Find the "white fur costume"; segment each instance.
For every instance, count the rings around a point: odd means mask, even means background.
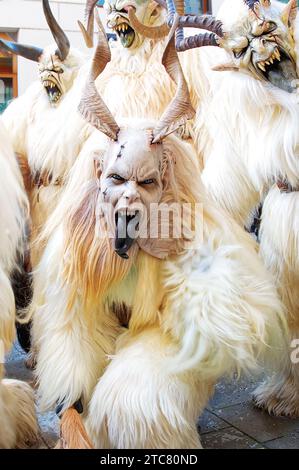
[[[271,187],[264,203],[260,236],[262,256],[268,269],[273,273],[286,308],[291,339],[287,342],[283,366],[277,366],[277,373],[258,388],[255,394],[255,400],[258,406],[266,408],[269,412],[297,417],[299,413],[299,392],[298,365],[290,363],[291,340],[298,337],[298,297],[296,285],[298,276],[298,251],[297,192],[281,193],[276,185],[272,186],[274,181],[287,181],[294,189],[298,188],[299,165],[298,161],[299,135],[298,131],[299,119],[298,92],[290,93],[240,72],[232,71],[210,71],[210,100],[207,99],[198,115],[197,124],[201,130],[200,139],[204,155],[205,165],[203,180],[207,189],[214,199],[242,225],[246,224],[250,212]],[[240,0],[229,0],[223,4],[218,17],[223,20],[224,29],[229,31],[237,21],[248,15],[248,7]],[[226,51],[217,49],[214,57],[209,59],[213,66],[230,61]],[[294,50],[298,55],[298,42],[299,20],[298,16],[292,21],[295,43]],[[278,15],[285,6],[272,1],[272,11]]]
[[[134,261],[122,260],[114,253],[104,255],[93,227],[93,203],[97,204],[91,184],[94,179],[94,155],[100,156],[110,142],[96,130],[86,144],[75,164],[67,187],[49,223],[47,236],[52,233],[38,269],[32,308],[34,312],[34,339],[38,346],[37,372],[42,406],[47,409],[62,401],[66,409],[82,396],[85,424],[94,445],[99,448],[196,448],[201,446],[196,429],[196,419],[205,406],[212,392],[215,381],[222,375],[237,370],[254,370],[270,344],[279,353],[281,338],[281,307],[271,280],[256,255],[254,244],[247,235],[208,202],[200,182],[198,161],[192,147],[174,136],[167,137],[164,142],[176,161],[175,171],[186,198],[203,204],[203,219],[198,231],[203,233],[203,242],[197,241],[181,255],[161,261],[140,250]],[[66,277],[65,271],[69,261],[74,255],[68,246],[67,233],[70,218],[77,213],[84,226],[78,222],[78,233],[82,233],[81,244],[89,231],[93,240],[90,253],[73,259],[78,268],[83,270],[85,279],[76,290],[73,284],[76,269]],[[128,330],[122,327],[112,308],[114,302],[124,303],[132,308]],[[146,129],[153,126],[152,122],[135,121],[122,123],[122,127]],[[104,274],[105,286],[95,273],[97,262]],[[88,308],[84,301],[84,292],[94,289],[99,293],[88,297]]]
[[[63,78],[66,88],[71,87],[63,96],[57,106],[53,107],[50,103],[42,83],[36,82],[21,96],[12,102],[5,111],[1,119],[8,130],[13,143],[14,151],[21,155],[28,165],[30,174],[30,185],[28,192],[31,210],[32,231],[31,238],[32,243],[31,256],[31,262],[34,267],[39,260],[42,248],[38,243],[34,243],[47,219],[56,205],[66,177],[86,137],[84,133],[86,126],[82,129],[84,122],[74,111],[80,90],[73,89],[73,85],[80,68],[84,64],[85,60],[79,52],[71,50],[65,62],[66,72]],[[52,46],[45,50],[45,63],[54,53],[56,46]],[[42,183],[38,182],[40,175]]]
[[[0,164],[1,170],[0,201],[1,209],[0,232],[0,273],[1,283],[0,306],[0,349],[2,354],[10,349],[15,335],[15,308],[14,297],[10,282],[10,275],[16,267],[17,254],[22,252],[25,220],[28,210],[28,205],[16,159],[13,153],[10,142],[4,128],[0,125]],[[0,363],[0,448],[9,448],[25,446],[26,442],[36,438],[37,430],[33,394],[30,386],[20,381],[3,379],[4,373],[4,365]],[[1,357],[0,362],[5,358]]]
[[[33,178],[37,171],[42,175],[52,175],[50,184],[38,186],[34,184],[29,193],[32,224],[32,237],[31,262],[34,268],[40,258],[43,247],[37,241],[42,228],[55,207],[68,174],[90,132],[90,128],[77,113],[78,100],[89,69],[89,64],[83,65],[86,61],[78,51],[71,49],[64,64],[68,73],[63,75],[68,91],[55,108],[50,105],[43,87],[40,83],[35,83],[20,97],[13,101],[2,116],[3,121],[10,133],[15,151],[26,158]],[[156,119],[160,116],[174,94],[174,87],[161,63],[161,59],[166,40],[151,40],[144,37],[141,43],[135,50],[126,49],[118,42],[112,46],[112,59],[97,83],[98,89],[115,117],[138,117],[141,113],[146,117]],[[196,108],[202,92],[202,84],[198,77],[198,71],[201,67],[198,51],[190,51],[180,58],[186,75],[193,103]],[[47,63],[56,50],[56,44],[46,49],[40,64]],[[154,20],[159,24],[164,21],[165,11],[155,4],[158,12]],[[188,137],[193,135],[192,126],[188,125],[185,135]]]

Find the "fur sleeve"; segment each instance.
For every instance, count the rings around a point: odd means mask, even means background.
[[[178,352],[172,359],[171,368],[178,372],[195,369],[206,379],[215,380],[224,374],[236,371],[251,371],[257,368],[260,361],[271,348],[271,357],[280,352],[279,346],[282,342],[282,308],[271,279],[252,248],[236,244],[221,244],[216,236],[199,248],[186,251],[184,255],[166,265],[166,273],[165,284],[168,291],[164,325],[178,341]]]

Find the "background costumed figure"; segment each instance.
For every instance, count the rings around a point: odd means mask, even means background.
[[[23,186],[22,179],[12,147],[5,130],[1,124],[0,129],[0,160],[1,174],[0,197],[1,212],[0,231],[0,276],[1,280],[0,309],[0,350],[1,354],[0,361],[0,448],[7,448],[24,447],[29,443],[33,443],[37,437],[38,428],[35,411],[33,391],[27,383],[18,380],[4,379],[4,353],[8,352],[12,345],[15,335],[15,304],[13,291],[11,286],[10,277],[14,269],[17,269],[17,263],[18,255],[23,255],[23,245],[25,233],[25,220],[28,213],[28,203]]]
[[[80,69],[86,60],[81,52],[71,48],[68,38],[56,21],[50,9],[48,0],[43,0],[43,6],[46,19],[56,43],[44,49],[1,40],[0,47],[38,63],[39,76],[40,80],[32,84],[25,93],[13,101],[8,107],[1,118],[10,135],[15,152],[19,154],[29,197],[31,216],[31,263],[34,268],[43,250],[37,240],[41,229],[57,202],[67,174],[80,150],[80,135],[83,121],[72,112],[73,104],[76,94],[71,95],[71,91]],[[73,132],[77,134],[78,139],[73,139]]]
[[[290,340],[286,346],[284,358],[277,366],[275,374],[266,380],[254,393],[255,404],[274,414],[294,417],[299,415],[299,367],[291,359],[292,341],[298,337],[298,296],[297,292],[298,262],[297,223],[298,155],[299,142],[298,123],[299,114],[298,99],[298,69],[296,59],[298,52],[298,26],[297,1],[291,0],[286,6],[266,0],[255,1],[227,0],[222,6],[218,16],[223,22],[222,35],[215,38],[215,45],[226,51],[225,60],[220,64],[217,53],[213,62],[214,70],[210,72],[210,100],[205,102],[197,118],[202,130],[200,141],[206,153],[203,175],[203,182],[216,201],[241,224],[245,225],[251,210],[261,200],[265,198],[260,231],[260,251],[266,266],[274,275],[281,297],[286,308],[286,316],[290,332]],[[188,49],[190,43],[180,37],[176,45],[178,50]],[[201,38],[193,40],[200,47]]]

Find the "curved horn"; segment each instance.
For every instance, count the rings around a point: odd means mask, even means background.
[[[206,33],[202,34],[196,34],[198,35],[188,37],[181,40],[176,41],[176,49],[178,52],[182,52],[193,48],[196,48],[204,46],[213,46],[220,47],[219,38],[213,33]]]
[[[203,15],[199,16],[191,15],[184,15],[179,17],[179,28],[185,27],[196,28],[202,29],[213,32],[219,36],[219,37],[223,37],[224,34],[222,29],[222,25],[221,21],[215,19],[215,17],[211,15]],[[145,37],[153,39],[163,38],[165,36],[169,33],[169,27],[167,23],[165,23],[162,25],[150,27],[143,24],[139,21],[135,13],[134,8],[129,7],[129,16],[130,22],[135,30],[136,31],[141,34]],[[173,15],[170,14],[169,24],[172,25],[173,19]]]
[[[43,49],[41,49],[37,47],[18,43],[4,40],[5,39],[0,39],[0,48],[1,48],[5,51],[9,52],[13,54],[18,55],[30,60],[37,62],[39,62],[40,58],[41,57],[43,53]]]
[[[154,26],[150,27],[145,25],[139,21],[135,13],[134,8],[130,7],[128,8],[129,18],[130,22],[134,30],[141,34],[145,37],[153,39],[157,39],[165,37],[169,32],[169,28],[167,24],[167,23],[158,26]]]
[[[181,16],[179,20],[179,27],[186,27],[203,29],[214,33],[221,37],[224,35],[222,21],[218,20],[212,15],[202,15],[198,16],[188,15]]]
[[[167,6],[169,14],[169,22],[174,22],[178,25],[176,33],[176,38],[175,42],[176,50],[180,52],[193,48],[205,46],[221,46],[221,39],[224,35],[221,22],[218,21],[208,15],[203,15],[203,18],[199,17],[180,16],[176,12],[176,5],[178,2],[181,10],[183,1],[184,0],[167,0]],[[217,31],[218,35],[214,32],[208,33],[203,33],[185,38],[183,28],[186,26],[196,25],[198,27],[203,28],[204,25],[213,31]]]
[[[191,119],[195,116],[195,111],[192,107],[188,88],[176,51],[174,40],[174,33],[178,25],[178,16],[177,16],[169,34],[167,44],[163,55],[162,62],[167,72],[171,78],[177,85],[177,90],[175,96],[163,114],[157,125],[153,131],[153,139],[152,143],[160,142],[164,138],[171,133],[177,130],[180,126],[185,124],[187,120]]]
[[[43,0],[43,9],[46,20],[49,27],[53,36],[58,47],[56,53],[62,62],[67,58],[70,48],[70,43],[67,36],[62,29],[58,24],[50,8],[49,1],[47,0]]]
[[[94,23],[94,10],[96,6],[98,0],[88,0],[86,1],[84,17],[85,26],[82,22],[78,21],[78,24],[81,30],[85,43],[88,48],[92,48],[93,46]]]
[[[110,138],[116,141],[119,133],[119,127],[108,108],[98,93],[95,83],[96,78],[100,75],[105,68],[107,64],[111,59],[111,54],[107,38],[102,28],[99,30],[98,37],[98,43],[93,58],[90,72],[78,109],[81,114],[87,122]]]

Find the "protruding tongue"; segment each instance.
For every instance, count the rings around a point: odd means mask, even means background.
[[[124,214],[117,214],[116,226],[115,243],[115,250],[118,255],[124,259],[128,259],[129,257],[127,253],[129,249],[130,249],[134,242],[136,237],[134,238],[129,235],[135,234],[136,225],[139,219],[137,213],[135,216],[131,217]]]

